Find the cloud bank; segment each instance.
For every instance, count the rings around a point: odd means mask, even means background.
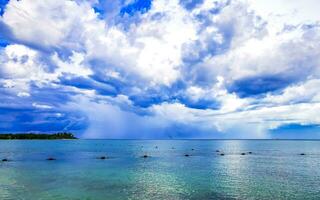
[[[313,0],[286,2],[288,1],[242,0],[157,0],[152,1],[132,0],[111,1],[85,0],[70,1],[62,0],[53,1],[45,0],[12,0],[1,4],[0,10],[0,94],[2,98],[0,105],[0,132],[40,131],[72,131],[85,138],[283,138],[319,138],[320,108],[320,18],[315,9],[317,1]]]

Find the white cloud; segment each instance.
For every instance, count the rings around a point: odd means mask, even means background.
[[[87,66],[84,63],[84,59],[85,55],[81,53],[76,52],[72,52],[72,53],[69,58],[69,60],[65,61],[61,60],[57,54],[53,54],[51,58],[52,58],[52,60],[56,65],[57,68],[54,71],[55,76],[57,77],[63,75],[63,73],[71,74],[79,76],[83,76],[85,77],[93,74],[92,70]]]
[[[12,0],[8,4],[4,14],[0,19],[12,32],[10,40],[20,44],[11,44],[1,49],[0,62],[0,82],[4,90],[24,99],[32,98],[31,84],[35,85],[39,88],[60,88],[78,95],[69,102],[68,106],[82,111],[88,118],[90,124],[86,137],[102,137],[106,127],[110,129],[110,137],[125,136],[129,131],[129,125],[135,122],[134,131],[148,133],[142,130],[166,130],[173,124],[196,126],[203,130],[215,132],[253,132],[251,137],[262,138],[267,136],[267,130],[289,123],[310,124],[320,124],[320,120],[316,114],[319,110],[320,93],[318,92],[320,71],[320,29],[315,0],[307,0],[303,2],[296,0],[290,2],[282,0],[270,3],[264,0],[205,1],[192,10],[185,9],[178,0],[154,0],[151,7],[145,14],[138,13],[133,16],[124,16],[124,23],[108,22],[115,13],[111,13],[103,20],[91,7],[95,2],[57,0],[18,1]],[[267,93],[259,97],[240,98],[228,88],[240,80],[265,76],[278,78],[286,83],[274,93]],[[119,83],[115,87],[118,93],[113,96],[103,96],[86,84],[86,88],[60,85],[60,78],[69,78],[69,76],[90,80],[99,76],[99,85]],[[164,96],[172,102],[151,102],[148,108],[140,108],[138,103],[131,99],[129,95]],[[205,101],[220,104],[218,109],[193,109],[179,102],[179,94],[194,103]],[[33,107],[40,109],[53,109],[51,102],[32,103]],[[151,116],[138,115],[139,112],[147,113]],[[180,80],[182,85],[179,89]]]
[[[137,66],[142,74],[152,79],[153,82],[158,83],[162,83],[166,85],[169,85],[176,80],[180,75],[180,68],[182,64],[182,54],[184,45],[186,45],[196,39],[196,31],[197,27],[194,21],[180,5],[178,0],[155,1],[152,6],[151,10],[144,16],[143,15],[142,23],[135,27],[134,31],[136,35],[135,42],[136,40],[136,45],[141,45],[142,49],[137,60]],[[152,20],[152,18],[157,18],[161,18],[157,20]]]
[[[33,103],[32,106],[39,109],[52,109],[52,106],[51,106],[44,104],[37,103]]]
[[[257,38],[252,38],[248,39],[241,44],[232,48],[228,52],[219,55],[213,56],[197,66],[199,71],[201,68],[212,77],[217,75],[224,76],[227,82],[228,81],[238,80],[246,77],[263,76],[277,76],[281,75],[290,79],[298,80],[305,79],[309,76],[319,77],[319,67],[320,61],[319,57],[320,51],[319,37],[320,29],[316,27],[309,29],[304,29],[300,27],[291,32],[285,32],[275,36],[271,35],[265,36],[261,39]]]
[[[299,25],[303,23],[312,23],[318,21],[320,21],[320,17],[318,13],[318,7],[316,6],[319,2],[316,0],[306,0],[302,1],[298,0],[292,0],[288,1],[286,0],[282,0],[272,1],[272,3],[268,0],[248,0],[251,9],[255,11],[260,16],[268,21],[268,28],[271,33],[275,33],[279,32],[283,29],[284,25]]]
[[[251,100],[249,99],[242,99],[238,97],[235,93],[229,93],[226,88],[225,85],[224,79],[221,75],[217,77],[217,82],[211,87],[206,88],[202,88],[197,86],[192,86],[188,88],[187,87],[186,93],[187,97],[191,99],[194,102],[196,102],[203,99],[211,101],[216,101],[220,103],[220,110],[219,108],[220,113],[225,113],[232,112],[236,111],[240,109],[244,109],[249,105]]]
[[[20,97],[30,97],[30,94],[26,92],[18,92],[17,96]]]
[[[0,63],[1,65],[0,72],[2,80],[6,88],[10,88],[10,90],[21,94],[28,93],[29,89],[29,83],[32,81],[36,81],[39,85],[43,83],[48,81],[51,77],[46,74],[44,64],[38,60],[38,52],[22,45],[9,45],[3,49],[0,55]]]
[[[83,2],[79,4],[75,1],[69,1],[59,0],[55,1],[41,0],[30,1],[32,0],[21,1],[13,0],[6,6],[6,10],[2,18],[2,21],[9,26],[15,38],[20,41],[44,48],[68,48],[75,49],[79,48],[79,42],[81,45],[81,40],[83,35],[83,31],[90,31],[90,27],[93,25],[97,25],[95,12],[90,6],[90,4]]]
[[[46,48],[53,48],[79,51],[86,50],[85,60],[96,59],[101,59],[110,67],[115,66],[118,70],[128,74],[135,74],[153,84],[162,84],[169,85],[179,78],[180,74],[180,68],[182,64],[182,56],[183,46],[195,39],[196,35],[196,27],[194,23],[186,10],[179,5],[179,1],[176,0],[172,1],[158,1],[154,2],[150,11],[141,17],[141,23],[131,26],[127,33],[121,27],[113,26],[109,27],[104,21],[99,19],[92,8],[86,3],[78,4],[72,1],[34,1],[31,3],[28,1],[11,1],[8,5],[2,20],[10,27],[14,34],[15,38],[26,43],[31,43]],[[35,27],[33,29],[27,28],[31,26]],[[177,29],[184,33],[176,32]]]
[[[155,1],[148,13],[141,16],[140,23],[131,25],[127,33],[118,27],[110,27],[105,30],[101,28],[94,31],[99,35],[88,36],[86,43],[86,47],[89,58],[97,58],[105,61],[107,65],[116,66],[117,70],[122,71],[126,74],[133,74],[152,85],[163,84],[169,86],[180,77],[180,68],[182,64],[182,57],[183,47],[195,39],[196,35],[196,26],[187,12],[180,6],[178,1]],[[175,31],[179,28],[179,32]],[[185,34],[180,34],[182,32]]]
[[[309,102],[320,102],[320,94],[319,90],[320,84],[320,80],[318,79],[310,79],[312,80],[307,80],[306,82],[291,86],[288,87],[283,90],[282,94],[274,95],[268,95],[261,101],[267,104],[284,105],[292,103]]]
[[[31,78],[31,76],[37,76],[37,71],[42,71],[42,68],[37,66],[40,64],[34,62],[37,56],[37,52],[31,49],[21,45],[10,45],[6,47],[2,53],[2,63],[1,72],[4,77],[13,78],[27,78],[25,77]]]
[[[58,81],[60,76],[62,76],[64,73],[77,75],[78,76],[87,76],[93,73],[90,69],[83,65],[83,55],[79,53],[73,52],[68,61],[63,61],[56,55],[58,54],[46,55],[47,59],[52,61],[52,63],[47,63],[42,58],[43,55],[39,52],[35,50],[29,48],[23,45],[14,44],[6,46],[1,52],[0,55],[0,63],[1,67],[0,70],[1,80],[6,88],[15,93],[19,96],[27,96],[30,92],[30,83],[37,85],[39,87],[44,87],[47,85],[54,85],[53,81]],[[55,68],[50,70],[50,67]],[[55,66],[48,66],[53,65]]]
[[[305,125],[320,124],[320,118],[318,114],[320,111],[320,103],[307,103],[259,108],[258,109],[227,113],[222,113],[219,111],[214,111],[209,109],[203,110],[189,108],[181,104],[174,103],[174,104],[163,103],[163,104],[153,106],[151,109],[157,115],[166,120],[188,124],[188,123],[193,124],[195,123],[205,127],[209,127],[212,131],[217,130],[223,133],[233,135],[237,137],[252,138],[269,138],[268,131],[271,129],[275,129],[282,125],[291,124],[300,124]]]

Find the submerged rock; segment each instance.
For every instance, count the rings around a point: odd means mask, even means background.
[[[51,157],[47,158],[46,160],[50,161],[57,160],[55,158]]]
[[[305,153],[301,153],[300,155],[305,155]]]
[[[220,156],[224,156],[226,154],[222,153],[221,152]]]
[[[191,150],[193,151],[196,150],[192,148]]]
[[[252,154],[251,150],[250,152],[249,150],[248,154]]]
[[[216,150],[216,152],[220,152],[220,150]]]
[[[1,162],[8,162],[9,160],[5,158],[1,160],[3,161]]]
[[[186,157],[187,157],[191,156],[188,154],[183,155]]]
[[[148,158],[149,156],[145,154],[146,155],[141,156],[144,158]]]
[[[241,155],[246,155],[246,153],[241,153]]]
[[[106,156],[102,156],[98,158],[102,160],[107,159],[107,157]]]

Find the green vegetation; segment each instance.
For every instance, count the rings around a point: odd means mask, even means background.
[[[34,140],[32,139],[46,140],[65,139],[78,139],[71,133],[63,132],[61,133],[48,134],[28,133],[10,134],[0,134],[0,140],[10,140],[14,139],[21,140]]]

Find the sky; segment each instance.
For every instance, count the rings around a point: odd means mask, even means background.
[[[243,139],[270,139],[274,138],[311,139],[320,139],[320,20],[318,0],[134,0],[0,0],[0,132],[46,132],[69,131],[82,138],[107,138],[180,139],[184,138]]]

